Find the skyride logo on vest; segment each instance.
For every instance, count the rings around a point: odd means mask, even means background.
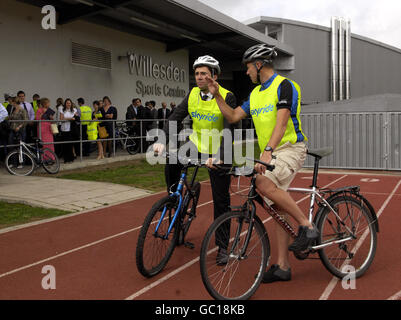
[[[263,113],[267,113],[274,110],[274,107],[271,103],[269,106],[265,105],[265,107],[261,107],[254,109],[251,110],[251,115],[254,116],[258,117],[259,115]]]
[[[191,115],[193,119],[198,119],[199,121],[206,120],[210,122],[211,121],[215,122],[220,118],[218,117],[217,117],[213,114],[208,113],[207,115],[205,114],[198,113],[197,111],[193,112],[192,111]]]

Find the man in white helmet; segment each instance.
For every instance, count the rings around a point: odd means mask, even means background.
[[[189,137],[190,141],[189,144],[192,150],[196,150],[199,158],[208,158],[206,164],[209,169],[209,173],[212,191],[214,206],[214,217],[215,219],[229,210],[230,202],[229,188],[230,182],[230,177],[224,174],[213,165],[216,164],[223,164],[224,156],[224,137],[215,139],[202,137],[202,132],[215,129],[220,133],[224,129],[233,129],[229,122],[225,120],[216,102],[215,98],[209,91],[206,76],[216,80],[221,71],[218,60],[208,55],[199,57],[194,63],[193,66],[197,86],[193,88],[171,115],[166,123],[164,130],[168,136],[169,132],[169,127],[173,121],[180,123],[189,115],[193,122],[192,126],[193,132]],[[165,171],[165,175],[168,191],[176,191],[170,188],[179,182],[182,164],[166,164]],[[226,251],[229,239],[222,234],[228,234],[221,229],[216,236],[216,244],[219,248],[217,256],[217,262],[222,265],[227,263],[227,258]],[[228,106],[232,108],[236,107],[236,99],[234,94],[220,86],[219,90],[219,94]],[[155,152],[162,153],[165,148],[164,144],[155,143],[153,148]],[[231,153],[233,150],[225,150]],[[203,153],[207,157],[202,157]]]
[[[231,123],[235,123],[249,115],[252,116],[261,152],[260,160],[276,165],[272,172],[266,170],[265,166],[256,163],[255,169],[259,174],[256,181],[257,188],[263,195],[272,201],[285,218],[287,212],[300,224],[297,237],[290,246],[290,236],[276,223],[276,232],[278,247],[278,261],[264,275],[263,282],[268,283],[276,281],[287,281],[291,279],[291,273],[288,250],[298,252],[306,250],[318,236],[318,231],[308,220],[287,191],[288,187],[298,171],[303,165],[306,155],[306,147],[304,143],[307,139],[302,130],[299,116],[301,107],[301,91],[298,84],[277,74],[273,67],[273,61],[277,54],[276,49],[263,43],[250,47],[244,54],[243,61],[247,68],[247,74],[254,84],[258,84],[243,105],[234,109],[228,106],[219,94],[219,86],[215,79],[208,77],[209,89],[214,96],[225,118]],[[274,153],[276,160],[272,157]]]

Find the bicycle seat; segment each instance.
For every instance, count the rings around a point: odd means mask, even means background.
[[[328,148],[314,149],[309,149],[307,150],[307,154],[320,159],[324,157],[332,154],[333,152],[333,148],[331,147],[326,147]]]

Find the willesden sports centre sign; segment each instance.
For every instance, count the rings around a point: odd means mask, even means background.
[[[174,65],[173,60],[168,64],[162,64],[154,63],[152,56],[140,55],[129,52],[127,54],[130,74],[145,77],[152,78],[158,80],[165,80],[182,83],[186,81],[187,76],[185,70],[181,69]],[[168,97],[185,97],[186,91],[177,86],[174,89],[166,84],[160,86],[157,82],[151,85],[144,84],[141,80],[136,80],[136,92],[143,97],[147,95],[161,96],[162,95]]]

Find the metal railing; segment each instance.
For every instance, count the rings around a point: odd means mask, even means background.
[[[321,160],[320,164],[322,168],[366,169],[389,170],[401,170],[401,112],[372,112],[370,113],[329,113],[301,114],[302,129],[308,138],[308,148],[320,148],[329,146],[333,147],[333,154]],[[128,123],[133,122],[139,125],[139,135],[129,136],[135,139],[140,139],[140,153],[146,152],[144,143],[153,139],[147,133],[147,129],[158,128],[159,121],[166,121],[162,119],[141,119],[139,120],[103,120],[99,122],[111,122],[114,134],[121,123]],[[54,144],[79,143],[80,158],[82,162],[83,143],[99,141],[113,141],[112,154],[116,156],[116,143],[120,138],[115,136],[103,139],[92,140],[82,139],[82,122],[79,123],[80,133],[78,139],[67,141],[56,141],[43,144]],[[61,123],[61,120],[28,120],[24,122],[37,122],[40,128],[42,122]],[[191,120],[183,120],[184,129],[191,128]],[[313,167],[312,159],[307,158],[304,167]],[[237,127],[243,130],[250,129],[242,125]],[[252,120],[243,124],[254,126]],[[39,130],[39,138],[41,138],[41,130]],[[7,147],[13,147],[18,146],[14,144]],[[13,122],[22,122],[20,119]]]

